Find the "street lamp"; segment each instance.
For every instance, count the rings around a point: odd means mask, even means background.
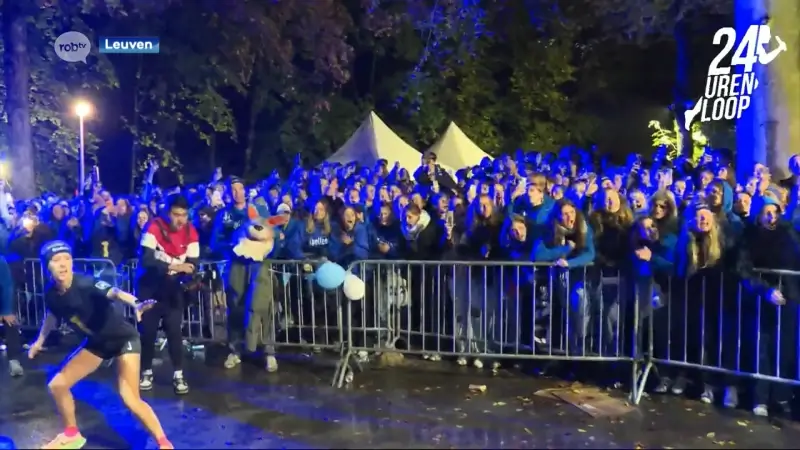
[[[84,119],[92,112],[92,105],[86,101],[82,100],[79,100],[74,107],[75,114],[79,117],[80,132],[79,165],[79,192],[83,193],[85,177],[85,152]]]

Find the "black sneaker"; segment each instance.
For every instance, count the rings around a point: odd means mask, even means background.
[[[175,394],[180,395],[184,395],[189,392],[189,388],[188,384],[182,376],[181,377],[177,377],[173,379],[173,385]]]
[[[142,374],[140,381],[140,390],[143,391],[148,391],[152,389],[153,387],[153,374],[151,373],[149,374]]]

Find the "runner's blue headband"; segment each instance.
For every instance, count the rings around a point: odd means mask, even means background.
[[[72,254],[72,249],[66,242],[57,240],[46,243],[43,247],[41,251],[40,256],[42,263],[46,265],[56,255],[62,253]]]

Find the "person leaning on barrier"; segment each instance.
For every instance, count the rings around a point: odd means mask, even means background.
[[[408,348],[415,347],[425,352],[427,357],[436,357],[433,349],[442,348],[438,344],[438,338],[424,336],[440,330],[439,321],[444,317],[452,317],[436,309],[447,303],[437,301],[441,292],[441,277],[443,273],[436,270],[435,266],[412,264],[403,277],[408,280],[411,299],[411,323],[406,326],[416,334],[412,342],[407,342]],[[406,206],[402,220],[402,231],[405,239],[401,242],[401,256],[411,261],[438,261],[442,254],[453,247],[453,229],[437,220],[433,220],[428,213],[412,203]]]
[[[9,362],[9,371],[12,377],[22,376],[24,372],[19,360],[19,355],[21,347],[19,329],[15,312],[15,285],[10,268],[4,256],[0,254],[0,324],[4,333],[7,355]]]
[[[741,361],[744,371],[794,380],[798,378],[797,361],[798,301],[800,297],[800,277],[792,274],[783,276],[774,274],[775,269],[796,272],[800,269],[800,237],[791,224],[781,219],[781,207],[773,198],[761,196],[755,203],[752,213],[754,221],[749,223],[745,230],[738,256],[738,271],[742,278],[745,294],[740,303],[742,355]],[[745,384],[753,391],[753,413],[759,416],[766,416],[773,408],[780,414],[789,414],[793,390],[792,385],[761,380],[746,380]],[[724,406],[735,408],[738,404],[739,395],[735,386],[730,386],[725,396]],[[755,273],[755,267],[765,271],[764,273]]]
[[[690,363],[729,368],[735,356],[730,353],[735,346],[728,334],[720,332],[721,326],[732,327],[737,322],[735,308],[739,284],[736,272],[736,242],[723,232],[724,219],[713,213],[708,204],[697,201],[690,210],[678,238],[675,255],[675,271],[678,281],[672,284],[676,292],[672,293],[671,312],[676,329],[672,329],[670,337],[673,359],[685,360]],[[708,372],[701,372],[696,380],[702,388],[700,401],[710,404],[714,402],[714,379]],[[689,381],[684,370],[679,370],[670,390],[676,395],[684,394]]]
[[[307,260],[320,262],[335,258],[330,255],[332,235],[331,202],[325,197],[311,198],[307,203],[309,212],[299,219],[295,225],[290,225],[291,229],[286,239],[286,255],[291,259],[297,261]],[[327,293],[306,277],[304,283],[291,283],[291,315],[300,325],[300,339],[307,341],[313,341],[324,338],[324,330],[311,330],[308,326],[314,317],[317,323],[325,323],[325,317]],[[306,275],[316,270],[310,262],[301,265],[301,269]]]
[[[512,332],[508,339],[519,340],[520,345],[533,348],[534,344],[543,343],[542,334],[544,330],[537,328],[536,323],[545,316],[547,309],[547,282],[537,283],[536,277],[537,273],[534,267],[530,263],[534,261],[534,251],[541,229],[534,221],[515,213],[509,217],[505,223],[500,242],[502,255],[506,260],[519,262],[520,266],[506,267],[502,279],[504,286],[500,287],[508,297],[520,299],[518,307],[518,317],[523,318],[519,322],[516,335]],[[473,302],[477,303],[479,298],[473,294]],[[472,327],[480,329],[480,323],[478,323]],[[480,306],[476,304],[472,308]]]
[[[558,298],[550,300],[555,304],[556,299],[568,313],[567,321],[553,320],[552,322],[556,330],[552,330],[553,336],[563,337],[568,333],[567,353],[574,355],[584,355],[586,350],[586,338],[589,330],[590,310],[589,303],[591,299],[586,291],[586,267],[592,264],[595,258],[593,231],[581,210],[573,203],[565,198],[557,202],[552,211],[542,239],[535,245],[534,256],[536,262],[549,262],[555,264],[551,272],[553,276],[553,294]]]
[[[455,217],[445,218],[445,223],[451,222],[453,228],[463,228],[458,241],[459,245],[456,252],[458,258],[478,262],[475,266],[468,267],[462,266],[453,271],[452,276],[458,281],[453,289],[454,305],[456,314],[457,337],[463,342],[468,341],[468,329],[471,324],[477,340],[485,340],[482,327],[474,328],[481,323],[471,319],[485,317],[488,322],[497,313],[500,303],[498,297],[502,268],[492,267],[491,261],[501,260],[504,255],[501,242],[505,217],[504,207],[494,204],[491,194],[482,194],[470,205],[463,227],[456,227]],[[473,365],[480,368],[483,364],[479,359],[474,359]],[[449,328],[451,314],[446,314],[445,326]],[[468,361],[460,357],[456,363],[463,365]],[[492,365],[499,369],[499,364],[496,360]],[[497,338],[499,334],[489,337]]]
[[[352,267],[352,272],[367,282],[371,281],[372,274],[370,270],[364,271],[358,262],[367,260],[369,256],[370,244],[368,226],[357,219],[359,206],[345,206],[340,209],[338,219],[331,224],[332,231],[329,245],[331,260],[346,268]],[[370,291],[361,302],[355,302],[351,318],[356,326],[375,326],[371,323],[373,316],[373,298]],[[327,313],[326,324],[332,328],[336,323],[336,308],[330,308]],[[370,336],[365,336],[361,332],[354,335],[355,345],[368,345],[372,342],[359,342],[365,338],[370,340]],[[329,332],[328,340],[333,339]]]
[[[601,319],[605,328],[601,335],[609,353],[616,351],[616,344],[619,340],[621,327],[620,320],[624,312],[624,304],[620,305],[620,300],[626,297],[626,284],[622,282],[612,286],[605,286],[603,278],[621,280],[625,278],[623,270],[628,265],[630,258],[630,237],[634,219],[634,213],[622,196],[612,189],[603,189],[594,196],[594,208],[589,216],[596,252],[593,267],[590,271],[590,281],[591,305],[598,306],[602,304],[603,317]]]
[[[186,394],[190,390],[182,372],[183,352],[182,325],[184,310],[184,298],[186,294],[182,282],[197,271],[199,255],[199,243],[196,229],[188,220],[188,200],[179,194],[173,194],[167,200],[167,220],[161,217],[154,218],[148,225],[141,241],[141,257],[138,268],[137,280],[139,297],[150,298],[158,301],[153,308],[143,313],[140,328],[142,347],[141,363],[142,375],[140,386],[142,390],[152,389],[153,383],[152,365],[159,326],[162,322],[167,339],[168,352],[174,369],[173,386],[176,394]]]

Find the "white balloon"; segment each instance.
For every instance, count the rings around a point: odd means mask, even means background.
[[[349,272],[345,277],[343,285],[343,290],[344,294],[348,299],[354,301],[364,299],[366,287],[364,281],[357,276]]]

